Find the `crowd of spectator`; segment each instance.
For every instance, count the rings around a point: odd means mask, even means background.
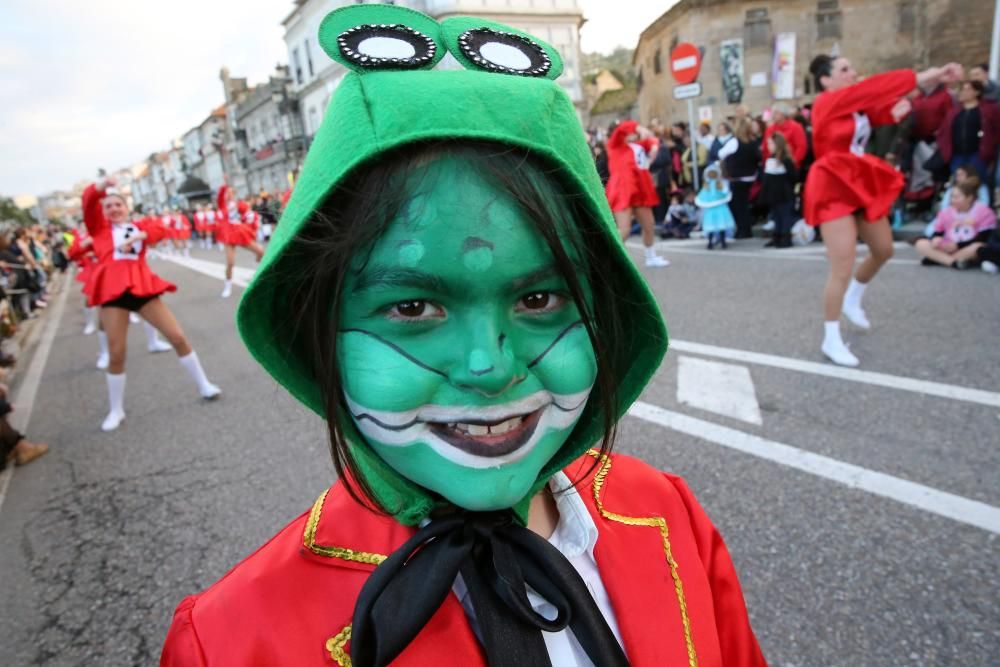
[[[661,203],[653,211],[660,238],[686,238],[702,229],[706,209],[696,207],[696,180],[693,172],[692,151],[697,157],[699,187],[705,183],[705,170],[715,167],[721,171],[730,213],[735,223],[732,238],[750,238],[758,224],[773,235],[767,246],[783,249],[792,245],[793,229],[803,229],[801,193],[812,159],[810,113],[812,105],[793,106],[778,102],[758,115],[741,105],[716,125],[704,121],[693,128],[683,122],[665,123],[655,118],[647,125],[656,140],[635,148],[639,164],[648,164]],[[991,273],[997,268],[994,253],[1000,252],[1000,238],[989,221],[1000,184],[997,165],[1000,148],[1000,86],[989,78],[986,64],[969,68],[967,78],[956,87],[941,86],[911,93],[912,113],[899,124],[875,128],[866,150],[884,159],[906,176],[906,187],[892,214],[894,229],[913,221],[926,226],[927,244],[919,243],[919,249],[939,246],[949,224],[965,225],[974,211],[975,238],[963,239],[960,257],[943,263],[941,255],[925,256],[925,264],[945,264],[959,268],[978,266]],[[606,183],[609,176],[605,143],[613,128],[590,128],[588,135],[599,173]],[[964,207],[966,203],[957,185],[970,178],[975,182],[975,198],[985,207],[953,208],[951,194]],[[815,234],[795,234],[797,240],[809,241]],[[975,251],[964,249],[975,243]]]

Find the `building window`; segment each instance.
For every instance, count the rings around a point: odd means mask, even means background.
[[[298,49],[293,49],[292,54],[293,65],[295,73],[295,77],[297,84],[301,85],[303,82],[303,78],[301,62],[299,51]]]
[[[642,68],[640,68],[637,75],[636,86],[638,91],[641,91],[643,86],[643,73]]]
[[[674,34],[671,39],[670,44],[670,52],[672,53],[675,48],[679,45],[679,36],[676,34]]]
[[[916,27],[917,9],[915,0],[901,0],[899,4],[898,13],[898,33],[905,34],[913,35]]]
[[[804,77],[804,95],[812,95],[812,85],[813,83],[811,74]]]
[[[771,22],[766,8],[746,10],[744,28],[744,40],[748,48],[759,47],[771,47]]]
[[[311,56],[311,49],[310,42],[307,38],[304,45],[307,63],[308,74],[311,79],[314,75],[314,71],[313,60]]]
[[[842,16],[839,5],[839,0],[818,0],[816,17],[817,25],[817,39],[836,38],[841,38],[841,34]]]
[[[657,48],[654,57],[653,68],[655,74],[660,74],[662,70],[662,56],[660,48]]]

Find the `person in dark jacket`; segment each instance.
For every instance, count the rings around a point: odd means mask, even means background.
[[[767,149],[769,156],[765,162],[759,199],[760,203],[769,207],[770,217],[775,223],[774,235],[766,247],[787,248],[792,246],[791,231],[795,221],[795,185],[797,181],[797,168],[786,139],[782,133],[774,132],[767,138]]]
[[[938,149],[944,161],[950,165],[952,173],[960,165],[971,164],[975,167],[982,182],[990,183],[989,174],[997,156],[998,145],[1000,145],[1000,107],[995,103],[984,100],[984,87],[981,82],[970,80],[962,83],[958,96],[958,100],[942,123],[937,134]]]
[[[736,223],[735,239],[748,238],[752,236],[753,219],[750,209],[750,191],[758,175],[761,163],[761,155],[759,147],[752,135],[750,121],[741,119],[735,122],[734,134],[736,141],[729,141],[718,153],[729,181],[732,197],[729,206]]]

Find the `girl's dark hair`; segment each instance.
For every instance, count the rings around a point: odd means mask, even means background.
[[[814,79],[816,90],[823,91],[825,88],[821,82],[821,78],[825,76],[831,76],[833,67],[834,58],[826,54],[817,55],[810,63],[809,70]]]
[[[966,179],[959,183],[956,183],[954,187],[963,193],[963,195],[975,202],[978,197],[978,191],[981,185],[981,183],[977,175],[969,175]]]
[[[963,85],[967,84],[974,90],[976,94],[977,100],[981,101],[985,93],[985,87],[982,82],[975,80],[967,80],[963,82]]]
[[[770,137],[773,141],[775,145],[774,157],[781,161],[787,160],[790,156],[787,140],[781,132],[774,132]]]
[[[344,286],[349,275],[403,208],[413,189],[407,186],[406,177],[416,175],[422,167],[441,157],[457,157],[488,181],[511,195],[546,243],[580,313],[596,357],[597,377],[586,411],[598,410],[604,426],[600,452],[609,454],[615,441],[618,410],[617,381],[611,357],[624,346],[621,310],[624,299],[614,288],[616,271],[599,230],[581,195],[567,192],[557,178],[557,172],[540,163],[525,150],[484,141],[442,142],[409,145],[385,155],[338,185],[289,246],[280,268],[286,289],[279,298],[288,300],[294,353],[304,360],[321,392],[335,470],[353,499],[377,512],[391,514],[393,509],[381,506],[350,451],[343,424],[349,419],[337,355],[337,336]],[[592,306],[587,303],[579,273],[585,275],[592,293]],[[580,478],[586,477],[598,462],[596,458]]]

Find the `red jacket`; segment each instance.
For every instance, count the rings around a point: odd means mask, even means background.
[[[577,487],[598,528],[595,556],[619,625],[625,651],[633,667],[680,665],[754,667],[766,665],[751,628],[737,575],[722,539],[682,478],[657,471],[636,459],[620,455],[602,461]],[[312,510],[299,517],[205,592],[186,598],[177,608],[161,657],[161,667],[272,665],[348,665],[353,607],[360,589],[375,566],[413,534],[413,529],[371,512],[354,502],[339,482],[317,500]],[[393,665],[397,667],[439,665],[485,667],[484,656],[458,599],[451,593],[440,609]],[[584,456],[566,470],[571,480],[595,460]]]
[[[981,132],[978,155],[984,165],[990,166],[996,161],[1000,144],[1000,106],[996,103],[986,100],[982,100],[979,106],[980,112]],[[945,162],[950,162],[953,154],[952,137],[952,124],[962,107],[956,100],[952,105],[950,110],[939,127],[937,134],[937,146]]]
[[[770,124],[765,130],[762,146],[762,158],[765,162],[769,156],[767,145],[767,139],[776,132],[780,132],[787,141],[791,154],[796,166],[800,166],[805,158],[808,150],[808,141],[804,130],[798,122],[790,118],[786,118],[783,122]]]
[[[917,96],[912,100],[912,110],[913,124],[911,133],[915,140],[933,140],[944,120],[951,110],[955,102],[947,87],[942,85],[937,87],[930,93],[919,92]]]

